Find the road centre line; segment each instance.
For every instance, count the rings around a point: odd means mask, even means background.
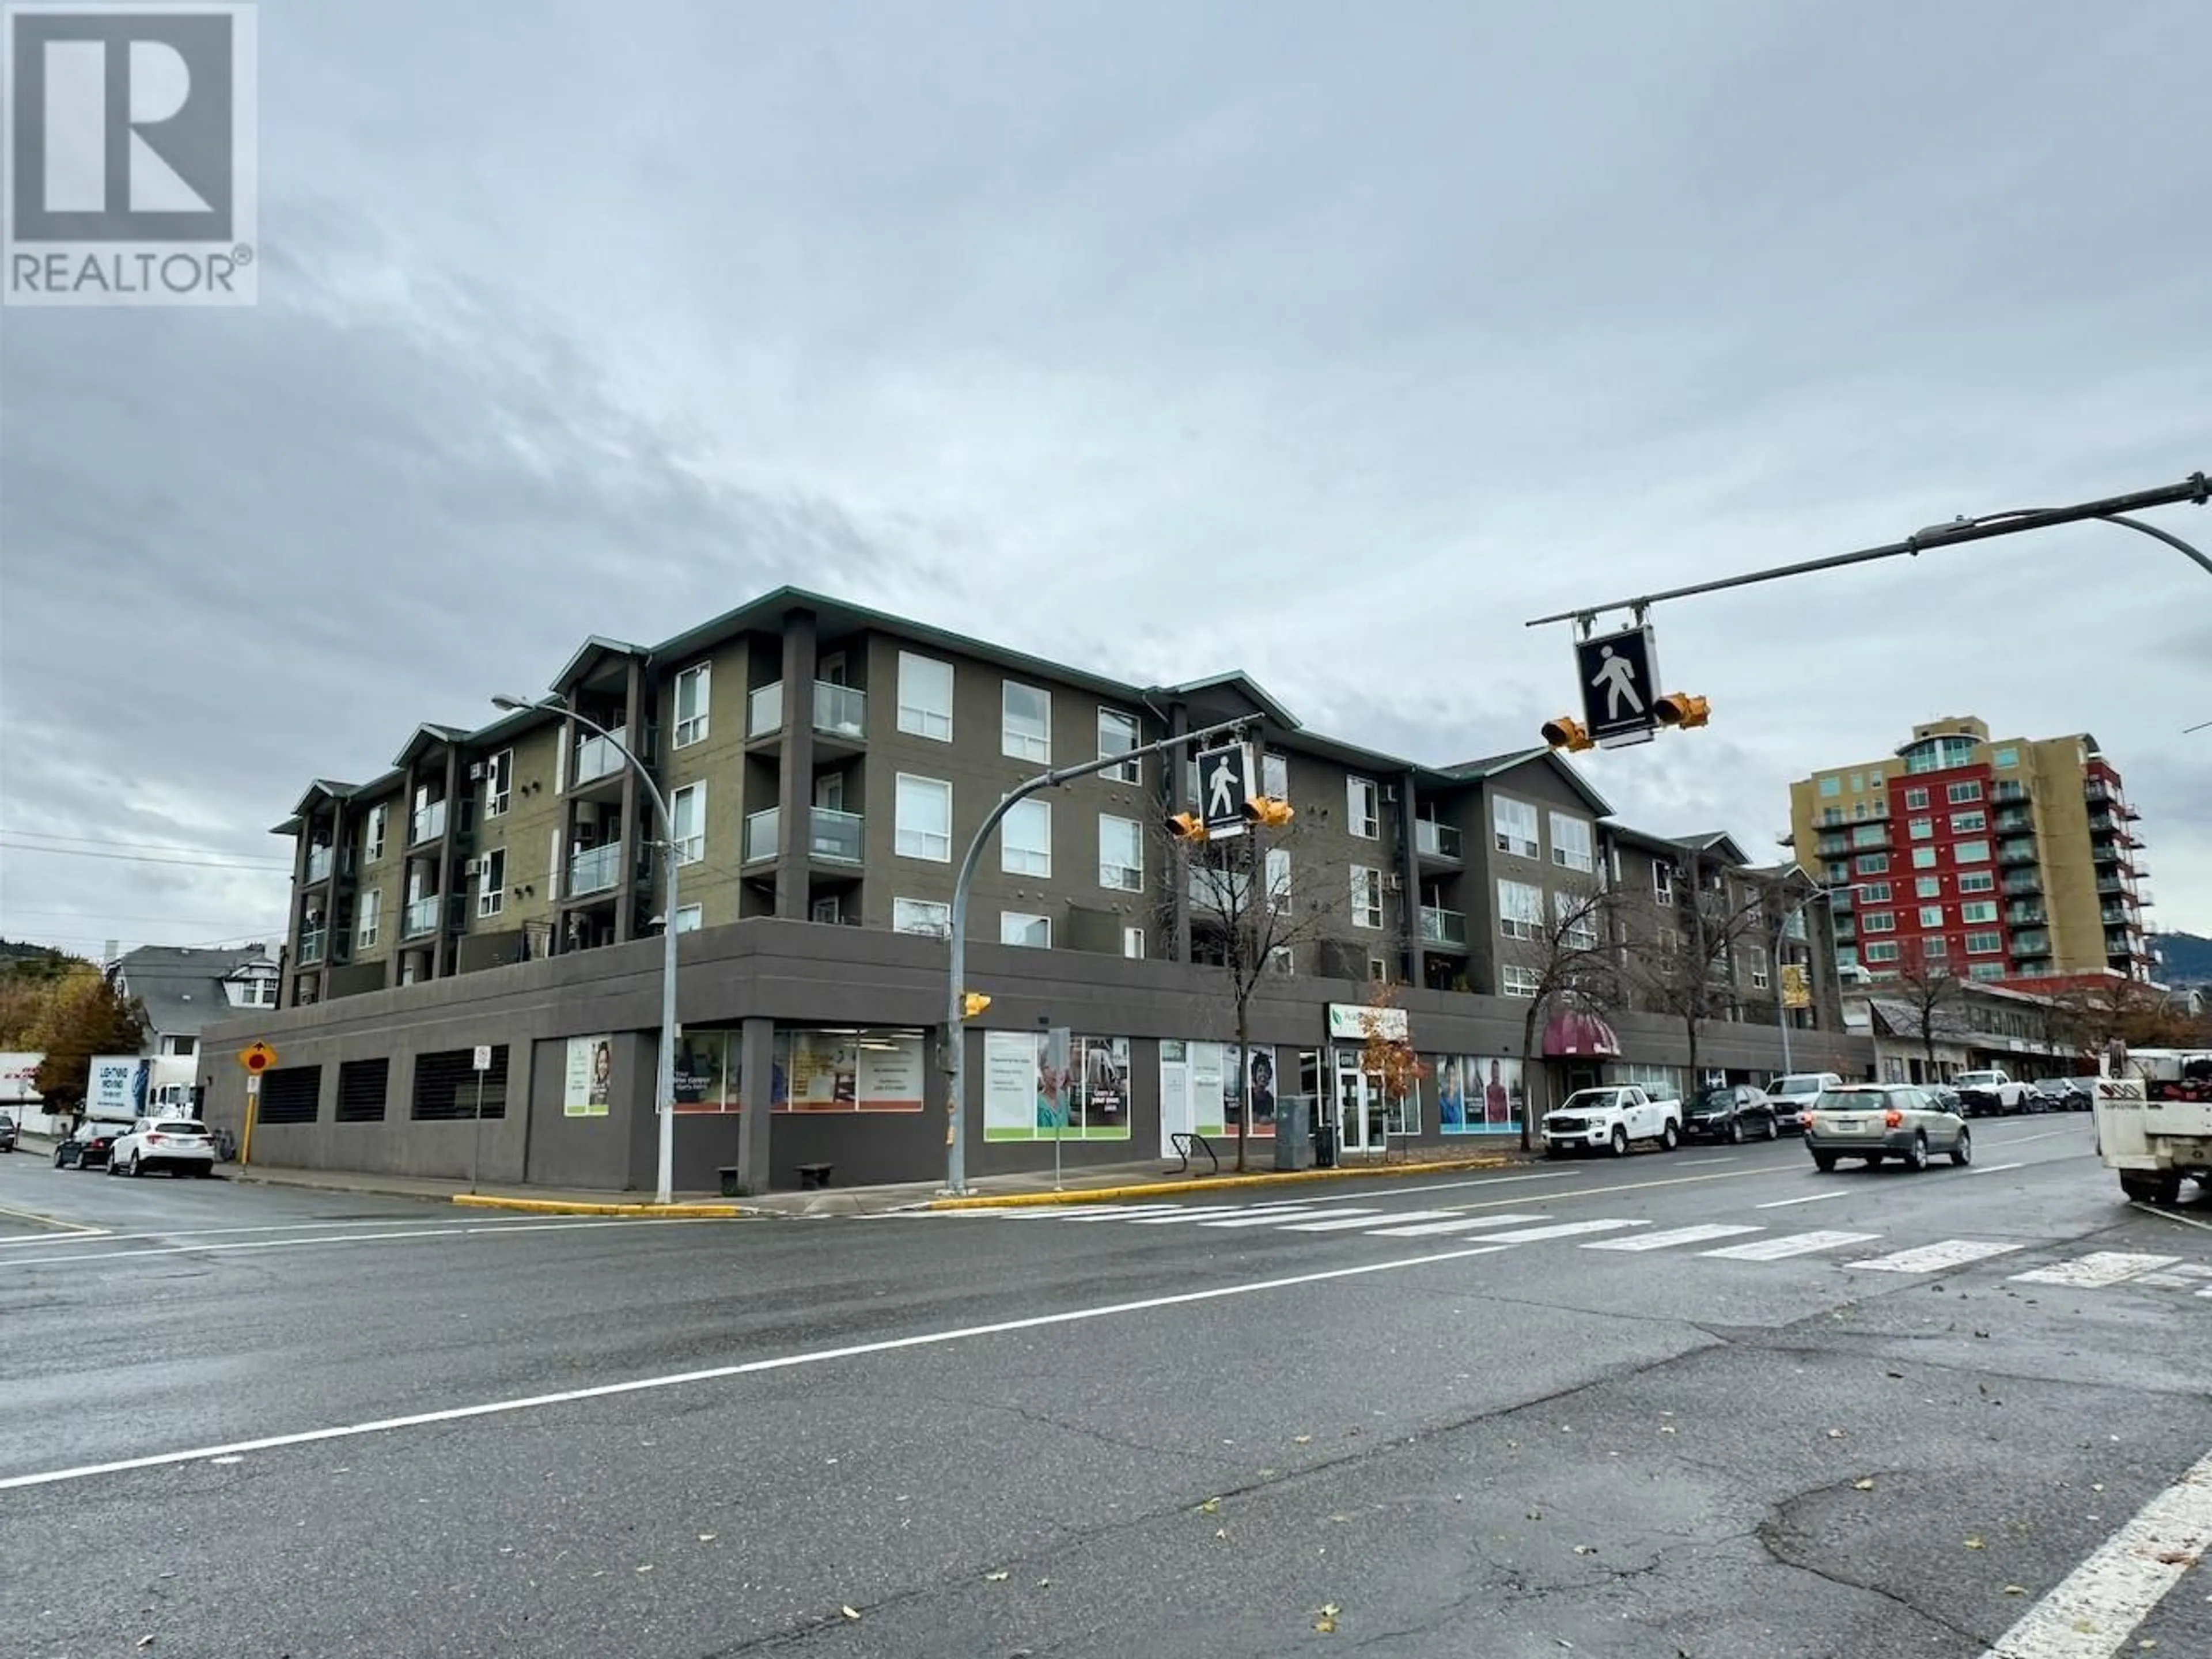
[[[1764,1202],[1752,1206],[1758,1209],[1790,1206],[1809,1202],[1831,1200],[1851,1195],[1852,1188],[1839,1188],[1796,1197]]]
[[[2026,1167],[2022,1162],[1990,1165],[1972,1165],[1964,1172],[1970,1175],[1979,1175],[2014,1170]]]
[[[50,1265],[329,1244],[369,1243],[436,1237],[455,1237],[599,1228],[698,1224],[720,1219],[714,1217],[624,1218],[597,1217],[569,1221],[457,1225],[366,1234],[336,1234],[303,1238],[261,1239],[213,1244],[189,1244],[112,1251],[75,1251],[51,1256],[7,1259],[10,1266]]]
[[[633,1379],[544,1395],[507,1399],[407,1415],[0,1479],[0,1492],[15,1490],[395,1431],[620,1396],[1013,1333],[1120,1316],[1377,1273],[1456,1261],[1496,1252],[1508,1247],[1487,1243],[1448,1251],[962,1327],[827,1349],[812,1350],[690,1371]]]
[[[2139,1625],[2212,1545],[2212,1455],[2206,1455],[2149,1501],[1985,1650],[1979,1659],[2108,1659],[2129,1644]]]

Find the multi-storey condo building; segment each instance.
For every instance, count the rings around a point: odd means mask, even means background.
[[[649,785],[592,723],[617,734],[670,801],[684,966],[681,1020],[720,1079],[684,1083],[700,1116],[738,1115],[748,1077],[775,1100],[776,1146],[714,1145],[713,1126],[679,1125],[694,1177],[735,1153],[754,1186],[807,1158],[881,1176],[942,1167],[942,1128],[868,1118],[866,1067],[901,1111],[942,1104],[943,1076],[921,1057],[945,1003],[943,935],[960,858],[989,811],[1015,784],[1057,765],[1130,757],[1026,801],[1004,820],[970,896],[971,980],[994,994],[968,1074],[1002,1091],[1040,1018],[1096,1036],[1123,1092],[1084,1144],[1097,1154],[1233,1119],[1252,1057],[1222,1054],[1219,960],[1257,903],[1224,904],[1238,881],[1263,882],[1272,951],[1253,1030],[1270,1087],[1310,1096],[1353,1142],[1469,1131],[1443,1093],[1367,1113],[1346,1011],[1381,980],[1402,988],[1413,1045],[1449,1069],[1517,1079],[1528,1000],[1543,1000],[1545,1041],[1525,1087],[1539,1096],[1621,1066],[1681,1069],[1676,1028],[1636,998],[1561,995],[1545,960],[1577,902],[1619,889],[1602,913],[1625,962],[1630,913],[1674,902],[1669,872],[1727,863],[1801,930],[1812,878],[1793,866],[1752,872],[1724,836],[1680,843],[1622,830],[1589,783],[1547,748],[1437,768],[1310,732],[1250,678],[1237,672],[1171,687],[1119,681],[795,589],[782,589],[653,647],[593,637],[555,676],[548,699],[473,728],[418,725],[385,772],[362,784],[318,780],[278,827],[296,846],[283,1036],[256,1147],[272,1160],[425,1170],[451,1161],[443,1139],[465,1008],[504,1042],[498,1090],[552,1122],[486,1141],[510,1179],[637,1185],[631,1139],[587,1148],[570,1101],[586,1038],[600,1106],[648,1118],[665,840]],[[1266,793],[1291,799],[1297,817],[1265,847],[1263,875],[1240,870],[1249,842],[1187,851],[1163,826],[1196,798],[1195,763],[1134,751],[1226,720],[1244,722]],[[1869,1064],[1844,1030],[1822,933],[1805,1006],[1784,1010],[1766,945],[1729,958],[1706,1064],[1758,1075],[1779,1065],[1780,1020],[1824,1032],[1845,1070]],[[1034,1139],[987,1098],[975,1115],[1000,1139]],[[863,1054],[817,1065],[800,1053],[831,1037]],[[830,1098],[786,1111],[818,1070]],[[984,1141],[980,1167],[1020,1152]]]
[[[1948,717],[1919,726],[1893,757],[1819,771],[1791,785],[1792,845],[1800,862],[1834,889],[1839,963],[1878,978],[1936,965],[1962,979],[2043,982],[2116,975],[2147,980],[2154,965],[2143,911],[2149,905],[2136,811],[2126,800],[2120,775],[2092,735],[1992,740],[1986,723],[1973,717]]]

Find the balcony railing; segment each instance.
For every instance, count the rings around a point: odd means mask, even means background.
[[[2001,811],[1995,816],[1994,827],[2001,834],[2011,833],[2031,835],[2035,831],[2033,811],[2023,807]]]
[[[862,815],[818,806],[811,809],[811,857],[830,862],[860,864],[865,861],[865,820]]]
[[[431,935],[437,932],[444,901],[442,896],[434,895],[410,902],[404,907],[402,919],[402,939],[410,940]]]
[[[302,930],[300,936],[299,961],[302,966],[320,963],[325,958],[328,930],[320,927]]]
[[[2104,876],[2099,878],[2095,884],[2096,890],[2100,895],[2112,896],[2133,896],[2128,884],[2118,876]]]
[[[571,787],[581,787],[620,772],[626,765],[622,751],[605,736],[591,735],[580,739],[576,744]]]
[[[2007,875],[2002,884],[2004,893],[2014,896],[2041,893],[2044,886],[2039,872],[2032,869]]]
[[[1417,818],[1415,822],[1416,847],[1419,854],[1459,860],[1462,856],[1462,838],[1460,831],[1453,825],[1424,818]]]
[[[760,738],[781,732],[783,722],[783,685],[780,680],[755,689],[748,695],[748,738]]]
[[[816,732],[856,740],[866,735],[866,696],[860,689],[817,679],[813,684],[812,727]]]
[[[1224,915],[1234,916],[1243,913],[1251,883],[1249,872],[1216,869],[1212,866],[1194,865],[1188,871],[1188,890],[1190,902],[1204,915],[1218,920]]]
[[[2037,850],[2033,841],[2015,840],[2002,843],[1997,850],[1997,861],[2004,866],[2039,863]]]
[[[309,853],[307,866],[307,880],[310,883],[318,883],[327,879],[332,872],[333,850],[329,845],[313,848]]]
[[[447,803],[440,799],[410,814],[410,846],[415,846],[439,838],[445,834],[447,820]]]
[[[1817,846],[1817,855],[1823,858],[1840,858],[1848,856],[1850,850],[1848,836],[1821,836]]]
[[[1465,945],[1468,939],[1466,917],[1462,912],[1423,905],[1419,911],[1420,931],[1423,940],[1427,943],[1458,947]]]
[[[2021,904],[2009,907],[2006,913],[2006,922],[2015,927],[2044,926],[2049,921],[2045,908],[2039,904]]]
[[[573,854],[569,863],[568,896],[574,899],[614,890],[621,882],[623,867],[624,842],[618,840]]]
[[[780,808],[769,808],[747,815],[744,825],[744,861],[751,862],[775,859],[778,855],[780,834]]]
[[[2016,781],[1998,782],[1991,791],[1991,799],[1999,805],[2027,801],[2030,798],[2027,787]]]
[[[2016,935],[2012,943],[2012,955],[2022,958],[2043,958],[2051,955],[2048,935],[2031,933]]]

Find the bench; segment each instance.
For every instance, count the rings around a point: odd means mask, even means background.
[[[801,1190],[828,1188],[835,1164],[827,1162],[800,1164],[797,1168]]]
[[[1218,1174],[1220,1167],[1218,1158],[1203,1135],[1194,1133],[1178,1132],[1170,1135],[1171,1144],[1181,1160],[1177,1167],[1167,1173],[1180,1174],[1188,1171],[1194,1148],[1205,1153],[1211,1160],[1212,1174]]]

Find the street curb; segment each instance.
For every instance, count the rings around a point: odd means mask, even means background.
[[[1178,1195],[1229,1188],[1276,1186],[1333,1180],[1449,1173],[1515,1167],[1523,1160],[1498,1157],[1389,1165],[1376,1168],[1339,1168],[1196,1177],[1181,1182],[1158,1182],[1057,1192],[946,1197],[928,1200],[918,1207],[933,1211],[1060,1206],[1137,1199],[1168,1193]]]
[[[88,1224],[71,1222],[40,1212],[17,1209],[0,1205],[0,1216],[27,1224],[34,1229],[69,1235],[101,1235],[106,1230]]]
[[[745,1216],[750,1212],[739,1205],[711,1203],[663,1205],[651,1202],[628,1203],[511,1198],[474,1194],[453,1194],[450,1201],[456,1206],[544,1214],[561,1214],[731,1218]]]

